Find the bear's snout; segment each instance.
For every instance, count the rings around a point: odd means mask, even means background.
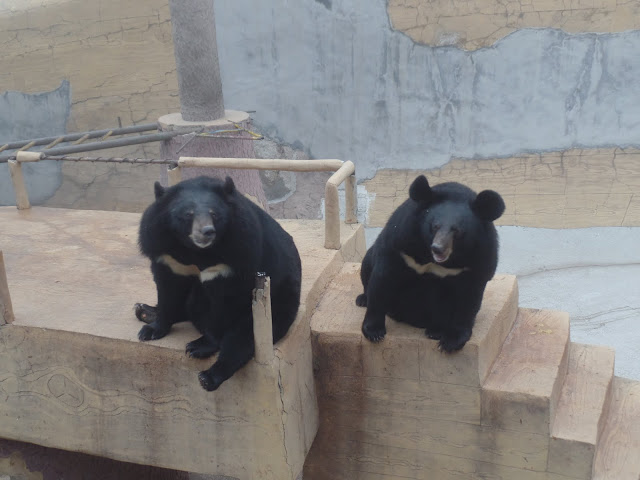
[[[201,228],[201,234],[206,237],[210,237],[214,235],[215,233],[215,228],[212,226],[214,225],[207,225]]]
[[[195,246],[199,248],[207,248],[212,244],[216,236],[216,229],[209,217],[203,216],[197,216],[192,226],[192,231],[190,237]]]
[[[433,258],[436,263],[442,263],[446,262],[449,258],[452,252],[452,239],[450,234],[441,233],[440,230],[436,235],[431,245],[431,254]]]

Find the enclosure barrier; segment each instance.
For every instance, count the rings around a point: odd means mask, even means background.
[[[241,158],[180,157],[176,167],[168,167],[169,186],[174,185],[182,180],[181,168],[198,167],[238,169],[273,170],[304,172],[331,171],[335,172],[328,180],[325,187],[325,248],[334,249],[340,249],[340,230],[338,186],[345,181],[345,223],[350,224],[357,223],[357,198],[355,188],[355,165],[350,161],[344,161],[333,159],[307,160],[264,159]]]
[[[357,204],[355,170],[353,162],[333,159],[303,160],[236,158],[180,157],[178,161],[166,160],[132,161],[135,163],[150,163],[169,164],[168,173],[169,186],[175,185],[182,180],[181,168],[198,167],[238,169],[273,170],[300,172],[311,172],[330,171],[335,173],[328,179],[325,188],[325,248],[332,249],[339,249],[341,244],[340,239],[340,220],[338,186],[345,182],[345,224],[352,224],[357,223]],[[21,163],[34,162],[43,160],[102,161],[117,163],[124,163],[129,159],[76,157],[51,157],[39,152],[19,151],[16,155],[16,159],[8,162],[16,199],[16,205],[18,209],[30,209],[30,204],[22,172]]]

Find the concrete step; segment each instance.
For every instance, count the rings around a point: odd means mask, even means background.
[[[611,389],[611,402],[607,411],[605,424],[599,441],[596,450],[593,480],[640,480],[640,382],[622,378],[614,377]]]
[[[554,419],[568,365],[569,325],[569,317],[567,313],[554,311],[526,309],[520,309],[514,326],[506,340],[482,389],[481,400],[481,421],[483,425],[490,425],[501,429],[550,435],[550,427]]]
[[[573,478],[591,480],[597,442],[604,427],[606,414],[611,396],[611,385],[614,374],[614,350],[606,347],[571,343],[569,349],[569,360],[567,373],[551,430],[551,438],[549,448],[548,471]]]
[[[499,351],[515,320],[517,310],[518,292],[516,278],[511,275],[496,275],[486,288],[481,309],[477,316],[472,337],[462,350],[451,355],[444,354],[438,350],[436,341],[427,338],[423,330],[386,318],[387,335],[380,343],[374,344],[364,339],[360,329],[366,309],[355,305],[355,297],[363,291],[359,275],[360,263],[347,263],[328,286],[315,311],[311,321],[316,359],[323,364],[321,371],[336,375],[346,375],[394,378],[421,381],[431,381],[479,388],[486,377]]]

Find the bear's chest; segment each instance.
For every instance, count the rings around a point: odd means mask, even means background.
[[[217,279],[231,277],[234,273],[233,268],[229,265],[225,263],[215,263],[211,262],[195,263],[187,263],[182,259],[179,260],[168,254],[164,254],[157,257],[155,261],[166,266],[175,274],[180,276],[195,277],[199,278],[202,283],[211,281]]]
[[[413,272],[420,276],[431,275],[440,278],[456,277],[469,270],[465,267],[461,268],[448,268],[433,262],[423,263],[419,263],[417,260],[405,253],[401,253],[402,260],[404,261],[405,266],[409,268]]]

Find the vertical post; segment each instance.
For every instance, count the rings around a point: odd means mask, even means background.
[[[214,0],[169,0],[173,39],[182,116],[184,120],[197,122],[214,120],[225,116],[225,112],[217,48],[214,8]]]
[[[30,204],[29,199],[24,180],[21,163],[17,160],[9,160],[8,163],[10,174],[16,198],[16,205],[18,209],[30,209]]]
[[[270,278],[263,273],[256,274],[256,287],[253,292],[252,313],[253,311],[253,329],[255,349],[255,359],[257,363],[270,365],[274,357],[270,289]]]
[[[356,181],[355,175],[354,174],[348,176],[345,182],[345,224],[353,224],[358,223],[357,216],[357,204]]]
[[[337,186],[330,181],[328,181],[325,187],[325,248],[330,249],[340,249],[340,219],[338,190]]]
[[[2,325],[13,322],[14,318],[13,310],[8,288],[8,284],[2,251],[0,251],[0,325]]]
[[[168,185],[171,186],[175,185],[181,181],[182,179],[182,175],[181,168],[178,164],[178,166],[172,168],[168,167],[167,171],[168,175]]]

